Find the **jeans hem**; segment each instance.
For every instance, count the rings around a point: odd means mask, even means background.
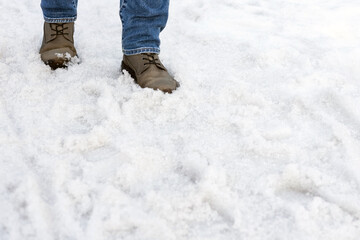
[[[64,23],[75,22],[77,18],[75,15],[75,17],[71,17],[55,18],[51,18],[44,16],[44,18],[45,22],[50,23]]]
[[[123,53],[126,55],[134,55],[144,53],[153,53],[160,54],[160,49],[155,47],[141,47],[143,48],[129,49],[131,50],[127,49],[123,49]]]

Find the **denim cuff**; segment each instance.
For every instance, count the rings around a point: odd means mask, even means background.
[[[142,48],[130,49],[131,50],[127,49],[123,49],[123,53],[126,55],[134,55],[144,53],[153,53],[160,54],[160,48],[154,47],[140,47]]]
[[[76,18],[77,18],[76,16],[72,17],[55,18],[50,18],[45,16],[44,17],[45,22],[50,23],[64,23],[75,22]]]

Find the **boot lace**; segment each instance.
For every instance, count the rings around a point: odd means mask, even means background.
[[[67,33],[63,32],[69,28],[64,25],[67,23],[51,23],[50,26],[51,30],[55,32],[51,34],[52,38],[54,36],[58,37],[57,36],[61,35],[66,36],[64,35],[69,35],[69,33]]]
[[[143,60],[145,61],[144,65],[146,66],[147,65],[153,64],[162,69],[163,69],[163,67],[157,55],[158,54],[152,53],[145,53],[141,54],[143,55],[142,61]]]

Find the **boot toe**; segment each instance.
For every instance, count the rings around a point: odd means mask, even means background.
[[[76,52],[72,51],[70,48],[60,48],[58,49],[54,49],[41,53],[41,58],[44,63],[48,65],[53,69],[62,68],[67,67],[67,65],[71,60],[72,58],[76,57]]]
[[[170,93],[177,88],[178,84],[175,80],[171,79],[167,79],[161,78],[163,79],[155,79],[149,80],[145,86],[143,87],[151,88],[155,90],[159,89],[161,91]]]

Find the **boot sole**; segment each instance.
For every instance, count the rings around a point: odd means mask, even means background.
[[[147,88],[145,87],[143,87],[139,84],[138,84],[136,76],[135,71],[131,69],[128,65],[123,62],[125,61],[122,61],[121,66],[121,71],[126,70],[138,85],[143,88]],[[164,92],[165,93],[172,93],[173,90],[171,89],[157,89],[155,90],[160,90]],[[177,81],[177,83],[177,88],[179,85]]]

